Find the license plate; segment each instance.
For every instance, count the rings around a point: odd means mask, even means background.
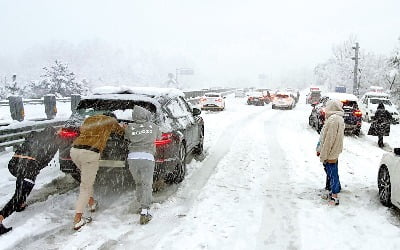
[[[348,113],[344,113],[344,117],[349,117],[351,115]]]

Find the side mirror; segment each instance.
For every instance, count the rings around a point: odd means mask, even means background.
[[[194,116],[197,116],[201,114],[201,110],[197,108],[193,108],[192,113]]]
[[[223,99],[226,99],[226,96],[224,96]]]
[[[316,103],[313,103],[311,105],[314,109],[316,105]]]

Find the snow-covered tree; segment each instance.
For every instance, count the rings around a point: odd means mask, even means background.
[[[61,96],[69,96],[75,93],[81,93],[84,88],[83,84],[77,81],[75,74],[68,69],[68,65],[57,60],[56,60],[54,65],[49,68],[44,67],[45,74],[41,76],[42,80],[37,88],[38,91],[45,89],[47,90],[47,93],[53,94]]]
[[[393,52],[391,57],[388,60],[389,70],[387,73],[386,78],[388,85],[389,83],[389,88],[392,94],[396,99],[397,104],[400,105],[400,37],[398,40],[398,45]]]

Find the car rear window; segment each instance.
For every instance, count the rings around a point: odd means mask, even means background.
[[[358,105],[356,101],[352,101],[346,100],[347,101],[342,101],[344,109],[345,108],[347,107],[348,108],[358,109]]]
[[[281,98],[287,98],[290,96],[287,95],[277,94],[276,97]]]
[[[154,114],[156,113],[156,107],[152,103],[140,101],[130,100],[115,100],[93,99],[85,99],[80,101],[77,108],[77,112],[81,115],[88,116],[102,113],[107,111],[111,111],[116,115],[118,119],[130,120],[132,117],[132,111],[134,106],[137,105],[145,108]]]
[[[386,100],[380,99],[370,99],[370,101],[372,104],[376,104],[383,103],[384,105],[388,105],[390,106],[393,104],[389,101],[391,100],[384,99]]]
[[[204,96],[209,97],[220,97],[220,95],[216,94],[207,94]]]

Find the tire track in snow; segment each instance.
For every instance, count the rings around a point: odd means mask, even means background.
[[[280,130],[288,125],[281,124],[291,124],[287,117],[294,112],[288,111],[289,112],[281,111],[269,120],[265,120],[264,124],[265,134],[265,140],[268,140],[267,149],[270,161],[269,176],[266,185],[267,195],[265,200],[262,221],[263,226],[258,233],[258,237],[262,243],[257,245],[257,249],[299,249],[299,238],[296,205],[295,198],[296,200],[295,187],[290,181],[291,171],[291,165],[296,164],[289,161],[284,148],[282,148],[279,138]]]
[[[153,249],[161,239],[179,225],[180,221],[176,218],[185,217],[191,208],[212,174],[214,173],[216,167],[224,156],[231,150],[232,144],[236,134],[242,129],[242,124],[248,123],[265,113],[266,109],[261,112],[257,112],[248,114],[243,117],[230,126],[227,126],[225,131],[221,134],[216,143],[209,150],[209,154],[201,164],[201,167],[197,169],[184,181],[185,185],[178,190],[177,195],[167,201],[169,207],[163,207],[155,217],[154,222],[149,224],[144,227],[135,228],[124,234],[115,241],[111,241],[103,243],[103,249],[125,249],[130,243],[135,242],[135,248],[140,249]]]

